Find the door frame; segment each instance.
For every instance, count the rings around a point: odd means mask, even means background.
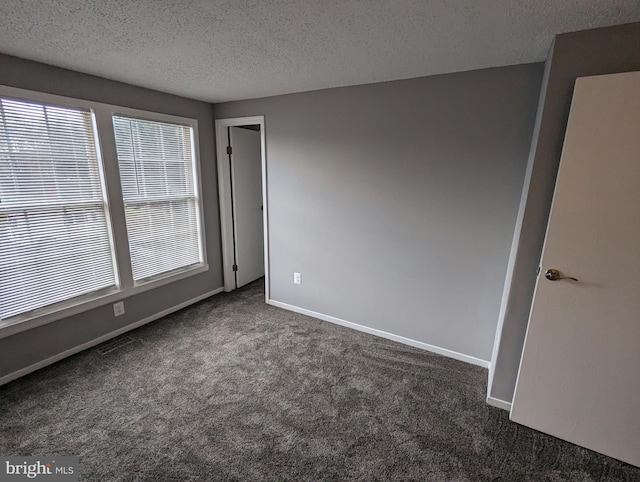
[[[233,127],[249,125],[259,125],[261,142],[261,165],[262,177],[264,252],[265,276],[265,301],[269,299],[269,269],[268,224],[267,169],[265,121],[264,115],[233,118],[215,119],[215,126],[217,168],[221,234],[222,260],[224,291],[228,292],[236,289],[233,269],[234,259],[234,234],[232,209],[233,205],[231,185],[231,175],[226,148],[228,144],[228,127]]]

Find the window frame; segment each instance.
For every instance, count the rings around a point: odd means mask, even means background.
[[[195,178],[194,181],[194,195],[198,212],[199,233],[200,237],[199,242],[199,250],[202,262],[145,278],[137,281],[133,279],[133,284],[136,288],[148,285],[164,279],[179,275],[199,268],[207,264],[205,244],[201,181],[198,144],[198,133],[197,120],[178,117],[170,115],[159,114],[152,117],[139,115],[140,110],[120,108],[111,114],[111,126],[114,130],[113,118],[117,116],[131,119],[187,126],[191,128],[191,147],[193,154],[193,163],[192,167]],[[119,172],[119,163],[116,151],[115,163]],[[130,243],[126,246],[129,250]],[[122,194],[120,198],[124,201]]]
[[[208,271],[206,232],[204,213],[198,120],[190,118],[74,98],[2,85],[0,85],[0,96],[20,100],[44,103],[64,107],[88,109],[92,111],[97,153],[102,174],[108,228],[111,235],[117,286],[105,293],[98,292],[80,296],[9,318],[0,321],[0,339],[97,308],[121,301],[138,294]],[[166,122],[192,126],[195,186],[199,216],[202,263],[188,269],[140,284],[134,283],[132,273],[119,171],[112,120],[114,115],[121,115],[153,121]]]
[[[101,297],[120,292],[120,275],[116,255],[116,245],[114,236],[109,197],[106,184],[106,175],[100,140],[98,133],[96,116],[93,109],[60,102],[52,102],[36,99],[34,97],[18,96],[3,94],[0,90],[0,97],[14,101],[28,103],[37,103],[47,107],[75,109],[81,109],[89,113],[91,120],[91,133],[95,144],[96,158],[99,175],[99,180],[102,193],[102,210],[104,214],[114,274],[114,285],[106,287],[34,309],[0,320],[0,328],[7,324],[20,323],[40,316],[44,316],[51,312],[61,310]]]

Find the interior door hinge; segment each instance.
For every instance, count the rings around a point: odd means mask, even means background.
[[[236,272],[238,271],[238,266],[239,265],[235,264],[233,266],[233,271]]]
[[[227,154],[230,155],[232,154],[232,148],[231,146],[227,146]]]

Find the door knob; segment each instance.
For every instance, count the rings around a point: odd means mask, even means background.
[[[578,279],[571,277],[562,276],[559,270],[555,269],[551,268],[553,269],[548,269],[545,273],[546,280],[547,279],[553,281],[565,279],[573,280],[574,281],[578,281]]]

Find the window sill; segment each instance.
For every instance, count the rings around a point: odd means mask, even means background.
[[[124,300],[135,295],[206,272],[209,268],[207,263],[182,272],[135,286],[127,288],[113,289],[116,291],[98,295],[87,300],[78,301],[70,305],[62,305],[40,313],[28,318],[7,319],[0,322],[0,339],[5,338],[26,331],[109,304]]]

